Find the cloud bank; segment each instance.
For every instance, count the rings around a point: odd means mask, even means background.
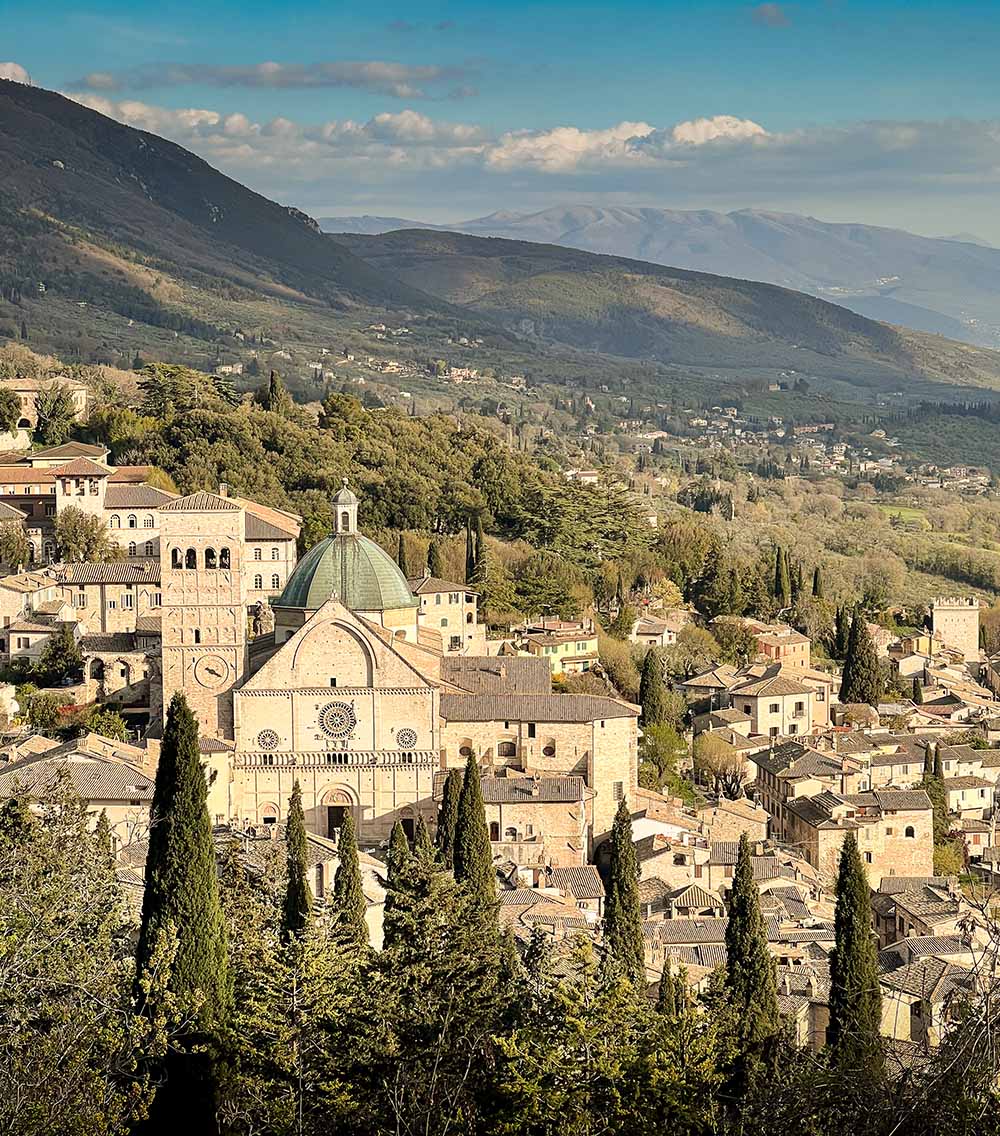
[[[30,84],[31,80],[28,72],[24,67],[15,62],[10,61],[6,62],[0,62],[0,79],[10,80],[24,84]]]

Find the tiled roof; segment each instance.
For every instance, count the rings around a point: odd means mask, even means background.
[[[71,460],[75,458],[104,458],[109,451],[106,446],[72,441],[66,443],[30,452],[26,456],[26,460],[49,460],[62,459]]]
[[[877,891],[886,894],[898,895],[907,891],[928,887],[947,889],[950,883],[950,877],[944,876],[919,877],[899,876],[888,876],[883,878]]]
[[[264,518],[247,511],[245,515],[245,536],[246,540],[263,541],[279,541],[296,540],[295,534],[279,527]]]
[[[548,897],[531,888],[518,888],[507,891],[499,891],[498,896],[499,903],[503,906],[532,906],[545,901]]]
[[[595,865],[594,864],[564,868],[551,868],[550,881],[553,886],[567,891],[577,899],[599,899],[604,897],[605,891],[602,879]]]
[[[80,646],[83,654],[100,653],[124,653],[136,650],[135,635],[128,633],[120,632],[118,633],[93,633],[83,635],[80,640]]]
[[[123,483],[111,483],[107,486],[105,498],[105,509],[139,508],[156,509],[177,498],[177,495],[146,484],[125,482]]]
[[[994,788],[994,783],[986,779],[976,776],[968,775],[944,779],[944,785],[947,790],[957,790],[977,788]]]
[[[678,919],[664,920],[656,925],[656,933],[664,944],[724,943],[728,919],[723,917],[713,917],[701,919]]]
[[[920,958],[952,954],[961,954],[971,952],[971,947],[966,945],[959,936],[955,935],[929,936],[912,936],[896,941],[879,953],[880,968],[884,973],[898,968]]]
[[[546,659],[537,657],[484,657],[453,655],[442,657],[440,665],[440,674],[442,679],[476,694],[550,694],[552,683],[550,666]]]
[[[93,759],[67,761],[58,757],[29,760],[23,763],[16,763],[0,772],[0,794],[9,793],[15,785],[39,797],[56,788],[62,775],[67,776],[75,790],[85,801],[102,800],[136,800],[146,803],[152,800],[153,778],[127,763]]]
[[[915,811],[928,810],[932,808],[932,804],[925,790],[906,790],[878,789],[873,791],[878,806],[884,811]]]
[[[808,687],[801,683],[782,674],[767,676],[744,683],[732,688],[731,693],[735,695],[750,697],[805,695],[812,693],[812,688]]]
[[[93,478],[110,476],[110,469],[84,457],[80,457],[60,466],[51,468],[50,472],[57,477],[88,477]]]
[[[970,970],[936,958],[924,958],[882,975],[879,981],[884,987],[933,1002],[943,1001],[956,991],[970,992],[974,988],[975,977]]]
[[[709,892],[695,883],[675,891],[669,898],[669,903],[674,908],[709,908],[713,909],[724,908],[723,900],[717,895]]]
[[[214,493],[199,491],[183,497],[177,498],[162,506],[160,511],[183,511],[200,512],[223,511],[238,511],[242,507],[229,499]]]
[[[160,635],[162,630],[161,616],[145,615],[136,617],[135,623],[136,633],[144,635]]]
[[[13,465],[9,466],[0,466],[0,488],[6,484],[50,486],[55,482],[52,469],[42,468],[34,468],[24,465]]]
[[[601,719],[638,718],[639,708],[611,698],[590,695],[560,694],[551,695],[535,694],[520,695],[500,694],[442,694],[440,700],[440,713],[444,719],[455,722],[526,721],[543,723],[590,722]]]
[[[8,626],[5,630],[12,633],[20,633],[24,634],[41,633],[50,634],[53,630],[53,624],[49,623],[43,623],[26,619],[22,619],[14,622]]]
[[[122,483],[143,483],[152,472],[154,467],[147,465],[138,466],[119,466],[113,470],[109,479],[109,484]]]
[[[531,802],[543,803],[579,802],[584,798],[584,780],[580,777],[553,777],[536,779],[532,777],[487,777],[480,779],[484,804],[506,804]]]
[[[477,589],[471,587],[466,584],[427,575],[429,576],[413,577],[408,578],[408,583],[414,595],[457,592],[478,594]]]
[[[67,584],[127,584],[160,583],[160,562],[155,559],[131,559],[106,562],[83,562],[66,565],[62,570],[62,581]]]
[[[0,522],[12,520],[22,521],[26,518],[27,514],[20,510],[6,503],[0,502]]]

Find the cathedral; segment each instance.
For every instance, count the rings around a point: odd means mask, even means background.
[[[294,782],[300,785],[309,829],[333,837],[349,812],[354,816],[362,844],[384,842],[396,820],[411,834],[420,815],[433,827],[444,777],[474,754],[480,765],[494,854],[525,868],[568,867],[586,863],[607,835],[621,798],[635,796],[637,773],[637,707],[611,697],[552,693],[549,665],[544,659],[467,653],[487,640],[475,631],[472,609],[462,604],[459,629],[418,598],[392,558],[358,529],[358,500],[346,484],[334,497],[334,530],[302,557],[273,603],[273,631],[250,635],[244,549],[245,501],[203,491],[173,500],[159,509],[162,603],[161,674],[163,706],[181,690],[200,720],[202,753],[210,773],[210,810],[215,821],[254,828],[282,823]],[[441,585],[464,594],[465,584]]]

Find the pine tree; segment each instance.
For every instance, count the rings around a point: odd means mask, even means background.
[[[443,789],[441,804],[439,808],[436,826],[436,844],[443,866],[450,870],[454,868],[454,845],[463,775],[459,769],[451,769],[447,775]]]
[[[443,552],[439,541],[433,540],[429,543],[428,552],[427,569],[430,576],[438,578],[444,578],[444,571]]]
[[[400,822],[396,820],[391,831],[386,864],[386,893],[383,911],[383,948],[388,949],[396,945],[402,933],[400,922],[400,911],[405,905],[400,895],[401,881],[411,857],[410,847],[404,830]]]
[[[409,577],[407,565],[406,552],[404,535],[401,530],[398,535],[397,554],[396,561],[404,577]]]
[[[855,612],[852,620],[839,697],[841,702],[877,706],[882,697],[884,686],[882,674],[872,638],[862,611],[859,607]]]
[[[667,719],[666,695],[667,693],[663,676],[663,662],[658,650],[654,646],[648,650],[644,660],[640,679],[639,700],[642,707],[642,723],[645,728],[661,724]]]
[[[610,858],[606,888],[603,936],[609,960],[613,962],[627,979],[637,984],[643,982],[645,977],[645,954],[638,886],[640,871],[632,836],[631,812],[624,797],[616,810],[610,840]]]
[[[814,569],[812,585],[812,594],[813,598],[820,599],[824,598],[824,589],[821,568],[818,564]]]
[[[176,949],[167,984],[169,992],[193,1008],[200,1001],[188,1035],[172,1049],[165,1062],[165,1081],[156,1094],[149,1126],[151,1131],[170,1131],[170,1115],[185,1115],[199,1132],[206,1130],[208,1119],[214,1118],[217,1090],[216,1063],[212,1043],[230,1010],[232,990],[228,963],[227,932],[220,901],[212,827],[207,808],[207,784],[200,758],[197,721],[182,693],[176,693],[169,705],[154,786],[141,920],[136,957],[136,985],[139,998],[155,979],[156,964],[162,957],[164,942],[176,936]]]
[[[477,906],[484,912],[491,909],[496,900],[496,881],[482,795],[479,767],[475,755],[469,754],[462,784],[455,830],[453,860],[455,877],[477,901]]]
[[[303,933],[309,925],[312,907],[312,898],[307,879],[307,840],[300,784],[296,778],[293,786],[285,829],[287,860],[287,876],[282,918],[282,937],[287,941]]]
[[[854,833],[849,831],[842,846],[836,891],[835,932],[835,947],[831,957],[831,974],[829,1041],[837,1061],[855,1077],[862,1070],[878,1077],[884,1068],[881,1038],[881,1002],[877,949],[872,927],[870,886]]]
[[[337,846],[338,866],[334,877],[332,930],[334,935],[346,946],[360,949],[368,945],[368,929],[366,919],[366,901],[363,891],[355,823],[352,811],[347,811],[339,831]]]
[[[779,1020],[774,967],[768,946],[765,926],[760,907],[758,886],[754,880],[749,840],[744,832],[740,837],[738,855],[729,902],[729,916],[726,931],[726,985],[730,994],[740,1040],[745,1051],[756,1052],[778,1032]]]

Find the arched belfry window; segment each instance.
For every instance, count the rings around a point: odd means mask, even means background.
[[[197,569],[197,556],[194,548],[190,548],[186,550],[185,559],[185,569]]]
[[[219,561],[219,565],[221,569],[230,569],[231,565],[231,556],[229,547],[225,547],[220,550]]]
[[[179,569],[183,567],[183,563],[181,550],[177,548],[173,548],[171,551],[171,567],[175,569]]]
[[[349,531],[350,527],[350,514],[345,511],[341,513],[341,530],[345,532]]]
[[[205,566],[206,570],[215,570],[217,567],[217,558],[215,550],[212,548],[207,548],[205,551]]]

